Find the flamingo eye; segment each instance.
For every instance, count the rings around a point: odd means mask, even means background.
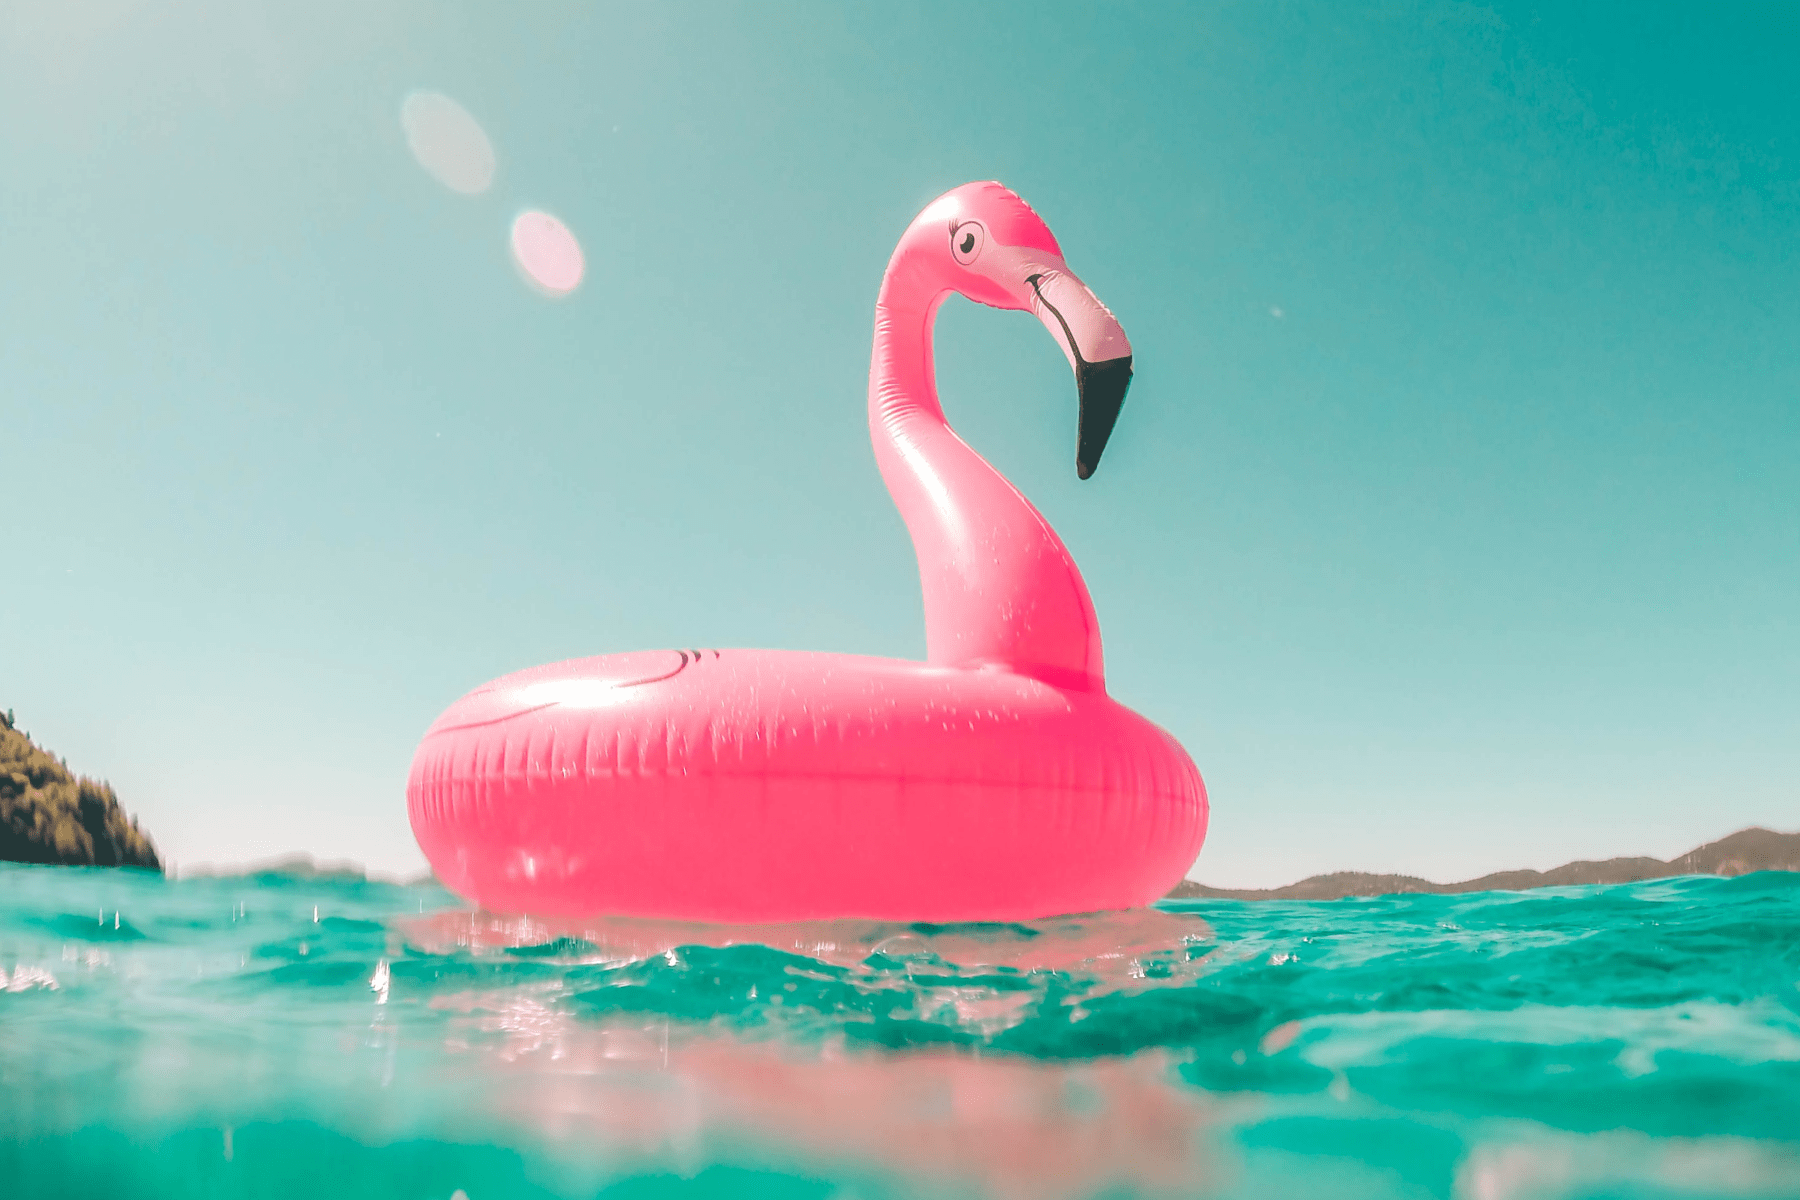
[[[971,265],[981,252],[985,239],[985,232],[979,222],[964,222],[951,231],[951,245],[953,256],[960,265]]]

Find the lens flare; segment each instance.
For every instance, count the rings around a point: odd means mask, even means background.
[[[493,147],[484,130],[464,108],[447,96],[436,92],[413,91],[402,102],[400,120],[411,152],[422,167],[442,184],[460,193],[474,195],[486,191],[495,177],[496,163]]]
[[[579,243],[564,223],[550,214],[535,210],[522,213],[514,221],[511,233],[511,245],[515,259],[528,278],[551,295],[562,296],[572,292],[581,282],[585,269],[585,260]]]

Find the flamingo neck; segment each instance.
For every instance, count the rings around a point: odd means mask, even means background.
[[[1014,486],[955,434],[943,415],[935,384],[933,329],[938,308],[951,291],[933,279],[929,262],[911,258],[903,245],[889,265],[878,297],[869,396],[871,435],[879,470],[911,534],[919,564],[924,602],[928,662],[946,667],[1008,669],[1066,688],[1104,690],[1101,636],[1092,602],[1076,563],[1046,520]]]

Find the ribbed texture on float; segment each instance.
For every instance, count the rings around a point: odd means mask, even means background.
[[[1025,895],[1019,902],[1039,913],[1128,906],[1153,899],[1183,874],[1204,835],[1205,797],[1199,775],[1172,737],[1097,693],[1063,694],[1023,680],[1015,703],[894,702],[877,679],[802,677],[802,687],[765,667],[734,672],[730,653],[657,685],[658,704],[531,706],[520,692],[518,716],[488,719],[502,695],[486,689],[466,699],[482,720],[468,723],[455,706],[420,746],[407,792],[416,833],[446,883],[497,907],[552,911],[597,910],[683,915],[684,900],[741,907],[757,889],[817,894],[808,911],[757,913],[768,919],[837,913],[959,920],[971,915],[896,909],[894,876],[922,886],[981,891],[967,876],[1029,874],[1069,903]],[[708,674],[709,706],[684,702],[680,685]],[[995,884],[991,917],[1024,916]],[[803,674],[805,656],[770,656],[790,674]],[[824,689],[836,704],[814,705],[802,696]]]

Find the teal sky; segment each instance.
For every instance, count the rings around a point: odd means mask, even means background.
[[[562,658],[675,644],[807,648],[922,658],[921,607],[912,548],[875,471],[863,413],[874,293],[892,243],[924,202],[965,180],[999,178],[1031,201],[1133,340],[1138,375],[1099,474],[1074,478],[1075,390],[1062,354],[1033,319],[952,301],[938,324],[940,386],[953,423],[1040,506],[1081,563],[1103,624],[1112,693],[1176,733],[1209,781],[1213,829],[1194,876],[1221,884],[1278,884],[1324,869],[1402,870],[1442,878],[1592,855],[1675,853],[1750,823],[1800,829],[1800,110],[1791,93],[1800,17],[1794,5],[1046,5],[190,5],[45,3],[0,11],[0,442],[7,572],[0,590],[0,705],[78,770],[108,777],[177,864],[305,851],[418,870],[402,790],[417,737],[455,696],[502,672]],[[409,155],[399,105],[420,87],[452,96],[486,128],[499,168],[485,195],[451,192]],[[508,226],[527,207],[560,216],[584,247],[587,280],[562,301],[528,288],[508,257]]]

